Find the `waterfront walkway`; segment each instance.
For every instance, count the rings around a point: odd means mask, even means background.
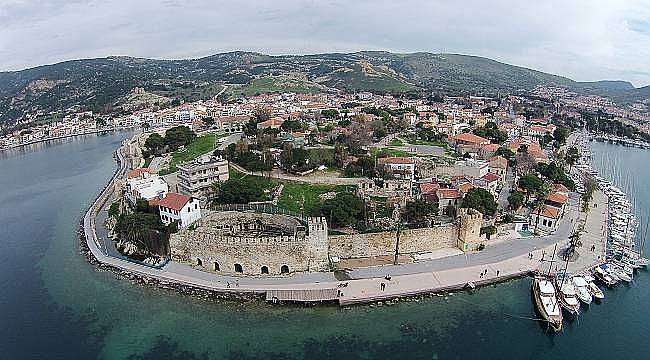
[[[353,269],[346,272],[350,280],[338,281],[332,273],[300,273],[285,277],[236,277],[219,275],[198,270],[188,265],[171,261],[160,269],[138,264],[112,255],[109,249],[114,245],[110,239],[97,237],[95,220],[113,194],[113,180],[125,174],[126,164],[119,149],[117,153],[120,166],[114,177],[85,215],[83,221],[84,232],[89,250],[99,262],[130,273],[168,283],[180,284],[221,293],[234,293],[266,295],[268,291],[272,294],[303,294],[312,299],[315,294],[330,294],[337,291],[339,305],[369,302],[404,296],[446,291],[494,283],[540,271],[545,272],[551,267],[553,272],[564,269],[562,261],[548,262],[556,245],[560,252],[568,246],[568,237],[581,221],[585,223],[585,231],[581,238],[583,246],[579,248],[577,260],[569,263],[569,272],[580,272],[598,264],[598,256],[604,255],[604,225],[606,221],[606,197],[600,192],[595,193],[593,203],[597,206],[586,216],[578,211],[579,199],[573,198],[557,231],[550,235],[503,241],[487,247],[484,251],[461,254],[438,259],[417,261],[413,263]],[[591,251],[591,245],[597,246],[596,251]]]

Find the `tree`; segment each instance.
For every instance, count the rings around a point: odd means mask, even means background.
[[[569,134],[569,129],[567,128],[562,127],[558,127],[554,130],[553,135],[553,137],[557,144],[560,145],[564,144]]]
[[[486,235],[487,240],[490,240],[491,235],[492,235],[496,234],[497,230],[497,229],[494,225],[490,225],[488,226],[483,227],[480,229],[480,233]]]
[[[300,121],[294,120],[287,120],[281,124],[281,130],[293,132],[294,131],[299,131],[303,129],[303,126]]]
[[[533,156],[525,152],[518,152],[515,156],[514,160],[517,172],[520,174],[528,174],[534,171],[537,163]]]
[[[158,214],[136,212],[129,214],[121,214],[118,218],[115,227],[115,232],[119,239],[132,243],[138,248],[138,253],[145,256],[150,254],[165,255],[169,254],[169,234],[173,231],[173,227],[165,227],[162,223]]]
[[[472,208],[480,212],[484,215],[488,216],[492,216],[496,214],[497,209],[498,205],[494,199],[494,196],[488,191],[484,189],[480,188],[471,188],[468,192],[463,199],[461,207],[466,208]]]
[[[214,193],[217,193],[217,198],[212,200],[214,203],[221,204],[246,204],[255,201],[261,201],[265,199],[265,193],[266,185],[271,186],[270,182],[266,183],[260,181],[256,181],[255,177],[248,177],[240,179],[230,179],[214,187]]]
[[[568,163],[569,167],[569,172],[570,172],[573,166],[577,163],[581,156],[580,152],[578,148],[574,146],[573,146],[568,149],[566,154],[564,158],[567,165]]]
[[[498,129],[497,125],[493,122],[488,122],[485,126],[473,129],[473,134],[489,139],[493,143],[498,144],[502,143],[508,139],[508,136],[506,132]]]
[[[495,154],[499,156],[501,156],[507,159],[507,160],[511,160],[515,158],[516,153],[509,149],[509,148],[502,146],[498,148]]]
[[[546,197],[551,193],[551,187],[545,183],[541,183],[543,184],[535,191],[536,199],[533,208],[537,212],[537,216],[535,226],[535,233],[537,233],[541,212],[545,205]]]
[[[146,140],[144,145],[147,150],[152,154],[159,154],[162,152],[165,145],[165,141],[164,138],[157,133],[152,133],[152,134],[148,136]]]
[[[524,197],[523,193],[522,193],[518,191],[515,191],[509,195],[507,199],[510,207],[511,209],[516,211],[517,210],[523,205]]]
[[[339,115],[339,113],[337,109],[326,109],[321,111],[321,116],[322,116],[329,119],[333,119],[338,117]]]
[[[181,146],[187,146],[195,139],[196,135],[189,127],[185,126],[177,126],[169,129],[165,132],[164,142],[170,151],[175,151]]]
[[[329,223],[333,226],[341,227],[353,224],[358,220],[362,218],[363,206],[363,201],[352,193],[345,192],[338,193],[334,198],[325,200],[321,208],[322,215],[328,219]]]
[[[404,219],[409,223],[420,223],[424,221],[427,217],[433,214],[434,215],[438,213],[438,203],[431,203],[420,199],[415,200],[407,202],[402,214]]]
[[[550,181],[554,183],[560,183],[564,185],[571,190],[575,190],[575,182],[567,175],[562,167],[558,166],[554,161],[549,164],[540,163],[536,165],[536,169],[543,177]]]
[[[539,191],[543,185],[543,181],[535,174],[530,174],[521,177],[518,182],[518,186],[526,191],[526,202],[528,202],[530,195]]]
[[[545,147],[549,144],[554,140],[553,136],[548,133],[547,133],[543,135],[540,141],[540,143],[541,147]]]

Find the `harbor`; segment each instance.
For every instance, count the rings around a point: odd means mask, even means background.
[[[593,223],[594,215],[586,223],[593,229],[601,224],[601,241],[594,241],[585,243],[596,257],[595,262],[587,266],[581,261],[571,261],[575,256],[575,250],[579,245],[584,246],[582,235],[583,226],[577,228],[571,235],[569,245],[561,254],[554,249],[547,272],[541,268],[532,285],[532,289],[537,312],[553,331],[562,331],[562,316],[576,317],[580,315],[582,307],[588,306],[593,302],[599,303],[605,299],[605,294],[600,287],[613,288],[619,284],[630,284],[633,280],[636,272],[645,270],[650,262],[644,255],[644,250],[648,221],[642,234],[637,232],[641,229],[634,200],[627,195],[634,190],[634,180],[620,175],[620,164],[601,159],[598,167],[605,173],[615,174],[616,179],[610,180],[601,175],[594,166],[589,145],[589,141],[603,141],[601,137],[584,132],[579,134],[576,143],[580,148],[583,155],[573,174],[574,180],[583,184],[578,191],[583,192],[595,191],[594,201],[589,200],[584,206],[601,215],[597,223]],[[631,144],[637,147],[644,148],[643,144]],[[591,190],[584,188],[589,186],[595,187]],[[613,143],[620,143],[619,138]],[[626,191],[621,190],[620,186],[624,187]]]

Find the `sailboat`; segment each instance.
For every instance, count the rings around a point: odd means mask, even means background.
[[[555,332],[562,330],[562,316],[561,307],[556,297],[556,291],[552,281],[550,279],[543,277],[534,277],[532,285],[532,291],[537,311]]]

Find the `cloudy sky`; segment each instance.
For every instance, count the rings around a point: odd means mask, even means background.
[[[509,0],[401,1],[339,0],[268,0],[264,1],[174,0],[0,0],[0,70],[16,70],[70,59],[119,55],[161,58],[178,58],[197,57],[225,51],[250,50],[273,54],[298,54],[324,52],[348,52],[360,50],[421,51],[472,54],[582,80],[623,79],[642,87],[650,84],[650,0],[555,0],[533,1]]]

